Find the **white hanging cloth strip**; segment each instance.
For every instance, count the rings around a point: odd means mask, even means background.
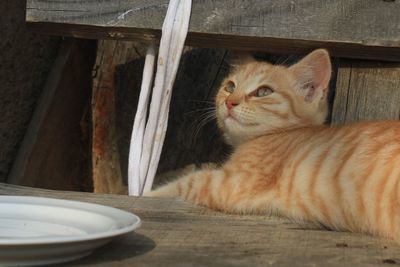
[[[160,43],[157,65],[157,70],[155,78],[149,115],[147,123],[145,128],[146,118],[154,67],[155,53],[154,45],[149,46],[146,56],[141,89],[137,111],[135,117],[130,146],[128,172],[128,183],[129,195],[139,196],[151,189],[158,165],[167,128],[169,108],[172,90],[183,49],[189,25],[192,0],[170,0],[167,12],[162,28],[162,35]]]

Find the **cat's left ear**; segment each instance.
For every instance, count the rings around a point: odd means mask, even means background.
[[[301,92],[306,102],[314,102],[315,99],[321,99],[326,98],[327,93],[332,70],[330,58],[328,51],[324,49],[317,49],[309,54],[299,62],[293,65],[289,68],[299,82]]]

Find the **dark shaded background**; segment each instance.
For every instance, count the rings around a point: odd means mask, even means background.
[[[25,26],[25,1],[21,0],[2,0],[0,3],[0,182],[4,182],[8,174],[31,117],[36,102],[40,94],[45,80],[57,53],[60,38],[32,34],[28,32]]]

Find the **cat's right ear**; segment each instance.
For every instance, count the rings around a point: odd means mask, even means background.
[[[306,102],[314,102],[315,99],[322,99],[326,98],[327,93],[332,70],[329,54],[327,50],[323,49],[317,49],[309,54],[297,63],[289,68],[295,76],[299,83],[301,85],[299,89],[304,96]]]
[[[237,66],[244,65],[251,62],[254,62],[255,60],[251,52],[240,51],[234,50],[235,51],[230,51],[227,56],[227,62],[232,66]]]

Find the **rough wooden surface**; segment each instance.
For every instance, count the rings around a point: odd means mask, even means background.
[[[337,78],[336,96],[334,101],[332,122],[336,124],[346,123],[363,120],[374,120],[391,119],[398,120],[400,116],[400,63],[394,63],[353,60],[341,60]]]
[[[115,79],[117,66],[138,56],[134,43],[118,41],[100,41],[98,45],[96,63],[94,68],[95,74],[93,82],[92,101],[92,122],[93,126],[92,139],[92,175],[94,192],[99,193],[126,193],[127,189],[122,180],[120,162],[117,143],[116,122],[116,86]],[[132,128],[132,125],[126,125],[127,127]],[[129,103],[133,106],[137,103]],[[129,89],[134,90],[134,88]]]
[[[400,1],[376,0],[353,0],[315,1],[269,0],[265,1],[249,0],[203,0],[193,2],[192,14],[187,44],[197,46],[245,49],[284,53],[305,52],[317,47],[327,47],[334,56],[358,58],[394,60],[400,60],[400,17],[398,13],[400,9]],[[106,38],[151,40],[159,38],[161,25],[165,16],[168,0],[126,0],[104,1],[90,0],[86,1],[64,0],[57,1],[47,0],[27,0],[27,21],[30,28],[41,33],[100,39]]]
[[[283,218],[259,216],[244,216],[223,214],[174,199],[158,199],[59,191],[41,190],[0,184],[0,195],[28,195],[84,201],[111,206],[133,212],[141,217],[143,221],[142,227],[135,232],[118,239],[94,252],[91,256],[74,262],[57,266],[95,266],[99,267],[150,266],[278,266],[286,267],[301,266],[341,267],[346,266],[389,266],[400,262],[399,252],[400,246],[391,241],[355,233],[327,231],[314,228],[310,225],[293,223]]]
[[[31,120],[7,181],[16,184],[53,189],[76,190],[90,190],[91,182],[88,178],[88,151],[90,138],[86,121],[89,109],[91,74],[94,58],[95,42],[86,40],[66,40],[63,45],[49,75]]]

